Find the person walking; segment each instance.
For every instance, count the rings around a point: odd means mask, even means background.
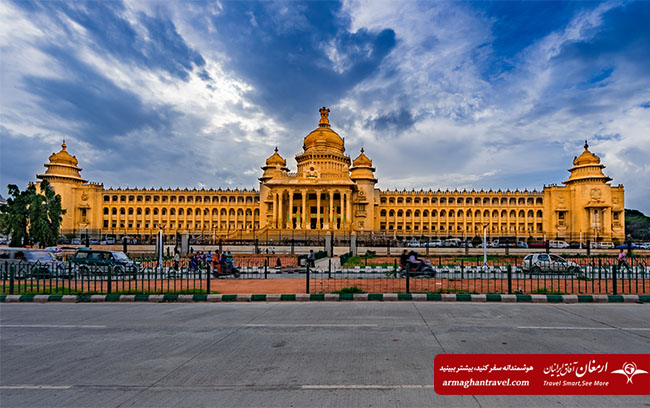
[[[174,256],[174,271],[178,271],[180,258],[179,252],[176,249]]]
[[[629,267],[626,261],[626,254],[625,250],[621,248],[618,257],[618,264],[619,270],[622,269],[623,265],[629,272]]]
[[[314,266],[315,268],[315,254],[313,250],[310,250],[309,255],[308,253],[308,258],[309,266],[313,268]]]

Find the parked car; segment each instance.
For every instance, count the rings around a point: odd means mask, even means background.
[[[407,243],[407,247],[415,247],[419,248],[421,246],[420,242],[414,240]]]
[[[8,247],[6,248],[0,248],[0,262],[5,263],[10,268],[3,268],[4,276],[5,280],[9,277],[10,269],[8,269],[13,267],[15,278],[29,278],[46,279],[60,277],[65,277],[66,273],[65,265],[54,256],[53,253],[45,250],[24,248]]]
[[[549,248],[562,249],[569,248],[569,244],[565,241],[561,240],[553,240],[549,241]]]
[[[551,254],[528,254],[522,261],[521,268],[523,272],[532,274],[553,273],[559,273],[578,274],[581,270],[579,265],[574,262],[565,260],[565,259],[557,255]]]
[[[628,249],[628,244],[626,243],[624,244],[623,244],[616,246],[616,249]],[[640,248],[634,243],[631,243],[630,245],[630,249],[636,249]]]
[[[71,240],[71,244],[74,245],[81,245],[81,239],[79,238],[74,238]]]
[[[428,246],[431,248],[442,247],[442,241],[440,240],[433,240],[428,242]]]
[[[591,248],[594,249],[612,249],[615,247],[613,243],[611,242],[592,242],[591,244]]]
[[[443,241],[443,246],[446,247],[459,247],[461,240],[458,238],[450,238]]]
[[[516,247],[519,248],[528,248],[528,244],[524,241],[519,241],[516,243]]]
[[[75,268],[84,275],[92,274],[104,274],[108,273],[108,267],[112,268],[111,272],[117,276],[119,275],[134,274],[138,272],[140,264],[132,260],[122,251],[114,251],[96,250],[88,248],[79,248],[71,260]]]

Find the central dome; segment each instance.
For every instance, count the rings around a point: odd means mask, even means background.
[[[331,129],[328,118],[330,110],[324,107],[319,110],[321,117],[318,128],[317,128],[305,137],[303,149],[307,151],[313,148],[322,147],[336,150],[343,154],[345,150],[343,139],[335,132]]]

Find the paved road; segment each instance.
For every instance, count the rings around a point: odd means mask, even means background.
[[[648,396],[440,396],[433,391],[433,357],[438,353],[647,353],[650,348],[650,305],[546,304],[397,303],[353,302],[348,303],[150,304],[5,304],[0,306],[0,407],[166,407],[239,406],[297,407],[416,406],[520,407],[524,406],[649,407]]]

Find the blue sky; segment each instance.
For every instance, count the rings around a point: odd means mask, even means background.
[[[65,138],[69,151],[78,157],[85,178],[108,186],[153,187],[257,188],[261,165],[277,145],[292,169],[303,138],[318,124],[318,107],[329,106],[331,124],[346,140],[347,151],[354,159],[362,146],[374,162],[381,189],[538,189],[567,180],[572,158],[581,153],[585,138],[607,167],[604,172],[626,188],[626,207],[650,213],[650,28],[650,2],[402,2],[369,0],[334,2],[293,2],[45,1],[41,2],[7,1],[0,3],[0,186],[15,183],[24,186],[43,170],[43,165]]]

